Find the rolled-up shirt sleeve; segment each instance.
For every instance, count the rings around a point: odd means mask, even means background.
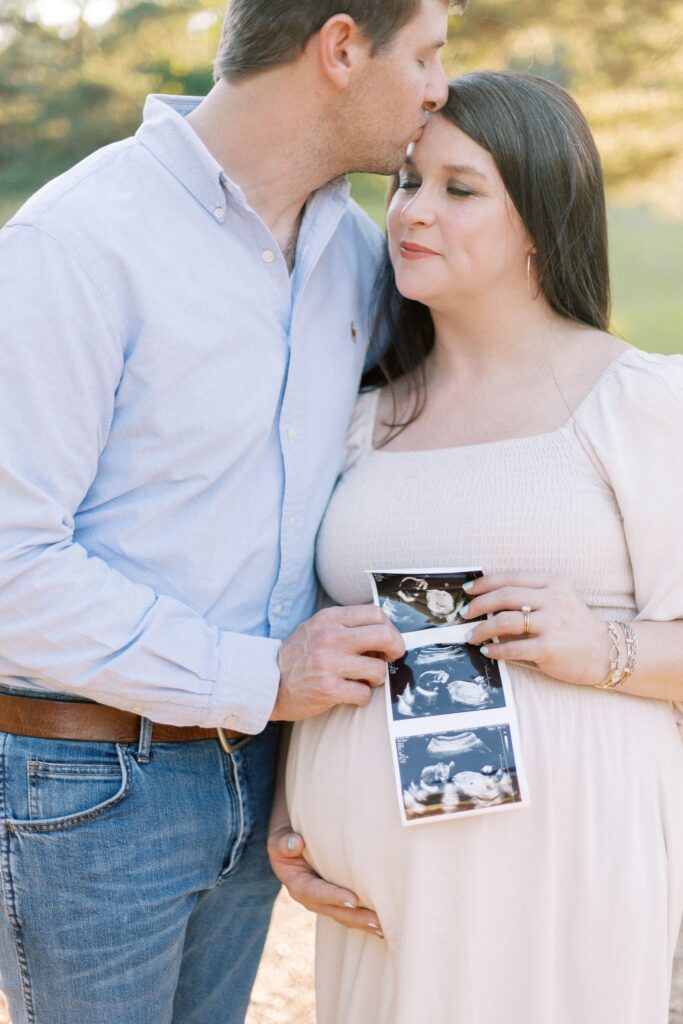
[[[11,685],[26,677],[45,689],[69,693],[144,715],[155,721],[180,725],[225,726],[249,733],[261,731],[270,716],[279,683],[277,640],[223,631],[177,599],[134,581],[74,540],[74,518],[93,481],[108,437],[124,363],[124,344],[115,318],[87,270],[59,242],[34,227],[17,224],[0,234],[0,305],[2,309],[0,365],[0,673]]]

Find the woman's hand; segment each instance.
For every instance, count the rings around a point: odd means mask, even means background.
[[[379,919],[373,911],[359,906],[358,898],[353,892],[323,880],[303,857],[305,845],[301,835],[292,830],[291,826],[285,825],[272,832],[268,838],[268,853],[272,869],[278,879],[287,889],[291,897],[312,912],[330,917],[338,923],[350,928],[356,928],[383,938]]]
[[[548,675],[561,681],[582,685],[594,685],[604,678],[610,667],[611,644],[605,622],[590,611],[568,579],[548,574],[528,571],[485,575],[475,580],[466,592],[473,598],[462,614],[467,620],[491,613],[491,619],[473,625],[468,641],[485,647],[483,653],[492,659],[530,662]],[[525,633],[525,606],[531,609],[527,616],[529,633]],[[489,642],[499,636],[501,643]]]

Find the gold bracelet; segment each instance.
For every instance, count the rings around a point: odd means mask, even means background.
[[[617,623],[613,621],[609,621],[606,625],[609,636],[612,642],[612,648],[610,656],[610,666],[605,676],[599,683],[593,684],[596,688],[605,689],[611,689],[618,685],[621,678],[620,661],[620,654],[619,635],[617,631]]]
[[[636,635],[631,623],[619,622],[618,624],[623,634],[626,647],[626,657],[627,661],[620,678],[616,686],[621,686],[632,674],[635,668],[638,652]]]

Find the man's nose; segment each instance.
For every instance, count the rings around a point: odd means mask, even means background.
[[[425,100],[422,107],[429,112],[435,112],[443,107],[448,97],[448,82],[440,60],[437,65],[437,70],[425,93]]]

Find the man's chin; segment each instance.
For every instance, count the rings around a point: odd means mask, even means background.
[[[404,163],[409,149],[422,134],[425,128],[421,126],[418,133],[396,148],[393,153],[380,154],[376,152],[364,162],[364,166],[356,169],[359,171],[386,176],[396,175]]]

